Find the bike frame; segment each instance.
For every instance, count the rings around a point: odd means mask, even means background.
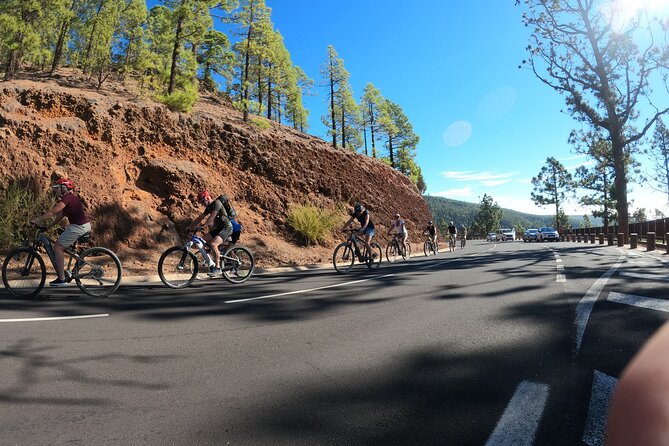
[[[201,237],[194,233],[186,243],[184,247],[186,251],[194,252],[195,249],[199,252],[203,259],[203,265],[208,266],[211,262],[211,256],[208,248],[209,244]],[[235,268],[234,261],[238,260],[227,255],[227,253],[235,246],[233,245],[226,248],[225,252],[221,252],[219,258],[219,266],[222,271],[227,271]],[[180,267],[184,268],[184,263],[188,256],[184,253],[179,264]],[[233,265],[226,265],[228,261],[232,261]],[[224,261],[220,264],[220,260]]]
[[[38,255],[40,255],[38,249],[40,245],[43,246],[54,270],[56,269],[55,253],[53,249],[53,240],[46,236],[43,229],[38,229],[37,236],[30,245],[31,249]],[[77,243],[75,242],[71,247],[65,248],[64,253],[68,255],[68,260],[67,265],[64,265],[65,274],[68,281],[77,277],[71,273],[72,269],[71,270],[73,259],[76,263],[80,258],[79,256],[74,250]],[[30,269],[34,260],[34,256],[29,259],[26,265],[26,270]]]

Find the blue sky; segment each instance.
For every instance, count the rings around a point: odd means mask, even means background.
[[[529,33],[521,23],[522,8],[514,6],[515,0],[419,0],[412,2],[393,0],[341,0],[334,2],[311,0],[266,0],[275,28],[280,31],[293,60],[316,82],[315,95],[303,98],[310,113],[310,133],[328,140],[321,118],[326,112],[327,91],[322,85],[320,66],[325,62],[327,45],[333,45],[350,74],[350,82],[357,100],[368,82],[373,83],[385,97],[401,105],[420,138],[416,159],[422,170],[430,194],[477,203],[485,192],[503,207],[531,213],[550,214],[554,208],[538,208],[531,201],[531,178],[537,175],[548,156],[554,156],[571,170],[588,160],[575,155],[567,141],[570,131],[578,125],[571,116],[563,112],[564,98],[540,82],[529,70],[517,68],[525,56]],[[635,200],[632,209],[639,207],[669,209],[657,205],[667,198],[632,183],[630,197]],[[669,14],[669,0],[621,0],[629,10],[645,1]],[[566,213],[583,215],[587,210],[569,205]]]

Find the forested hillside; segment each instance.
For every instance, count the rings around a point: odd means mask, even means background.
[[[472,227],[473,222],[475,221],[480,209],[479,204],[454,200],[442,197],[428,196],[423,196],[428,204],[437,225],[441,227],[446,227],[449,221],[453,221],[458,226],[464,224],[468,227]],[[502,208],[501,227],[513,228],[519,225],[524,228],[537,228],[543,226],[554,226],[555,217],[552,215],[537,215],[524,213],[508,209]],[[583,223],[583,216],[568,216],[569,224],[576,228],[580,227]],[[593,226],[601,225],[602,220],[588,216]]]

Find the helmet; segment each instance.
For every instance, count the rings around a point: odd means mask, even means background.
[[[430,225],[434,224],[433,223],[432,220],[428,221],[429,226]]]
[[[450,221],[450,225],[454,225],[454,222],[452,221]]]
[[[208,197],[211,198],[211,194],[207,191],[209,190],[203,190],[198,193],[198,201],[200,202],[204,202],[204,199]]]
[[[52,186],[53,188],[57,187],[62,186],[66,187],[68,190],[72,190],[74,187],[74,183],[69,179],[65,177],[62,177],[55,181],[55,182]]]
[[[358,202],[356,202],[354,206],[354,213],[357,214],[361,212],[363,208],[362,204]]]
[[[396,213],[395,216],[395,218],[400,218],[400,214],[398,213]]]

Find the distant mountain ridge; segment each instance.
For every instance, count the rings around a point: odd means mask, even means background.
[[[436,224],[440,224],[442,220],[446,222],[453,220],[459,227],[462,223],[470,227],[475,220],[480,210],[480,204],[460,201],[442,197],[423,195],[431,211]],[[516,224],[520,224],[524,228],[537,228],[543,226],[554,226],[555,219],[554,215],[540,215],[524,213],[509,209],[502,208],[503,212],[501,222],[501,227],[513,228]],[[569,224],[575,228],[579,228],[583,222],[583,215],[569,215]],[[590,220],[593,226],[601,226],[602,222],[600,218],[595,218],[589,215]]]

